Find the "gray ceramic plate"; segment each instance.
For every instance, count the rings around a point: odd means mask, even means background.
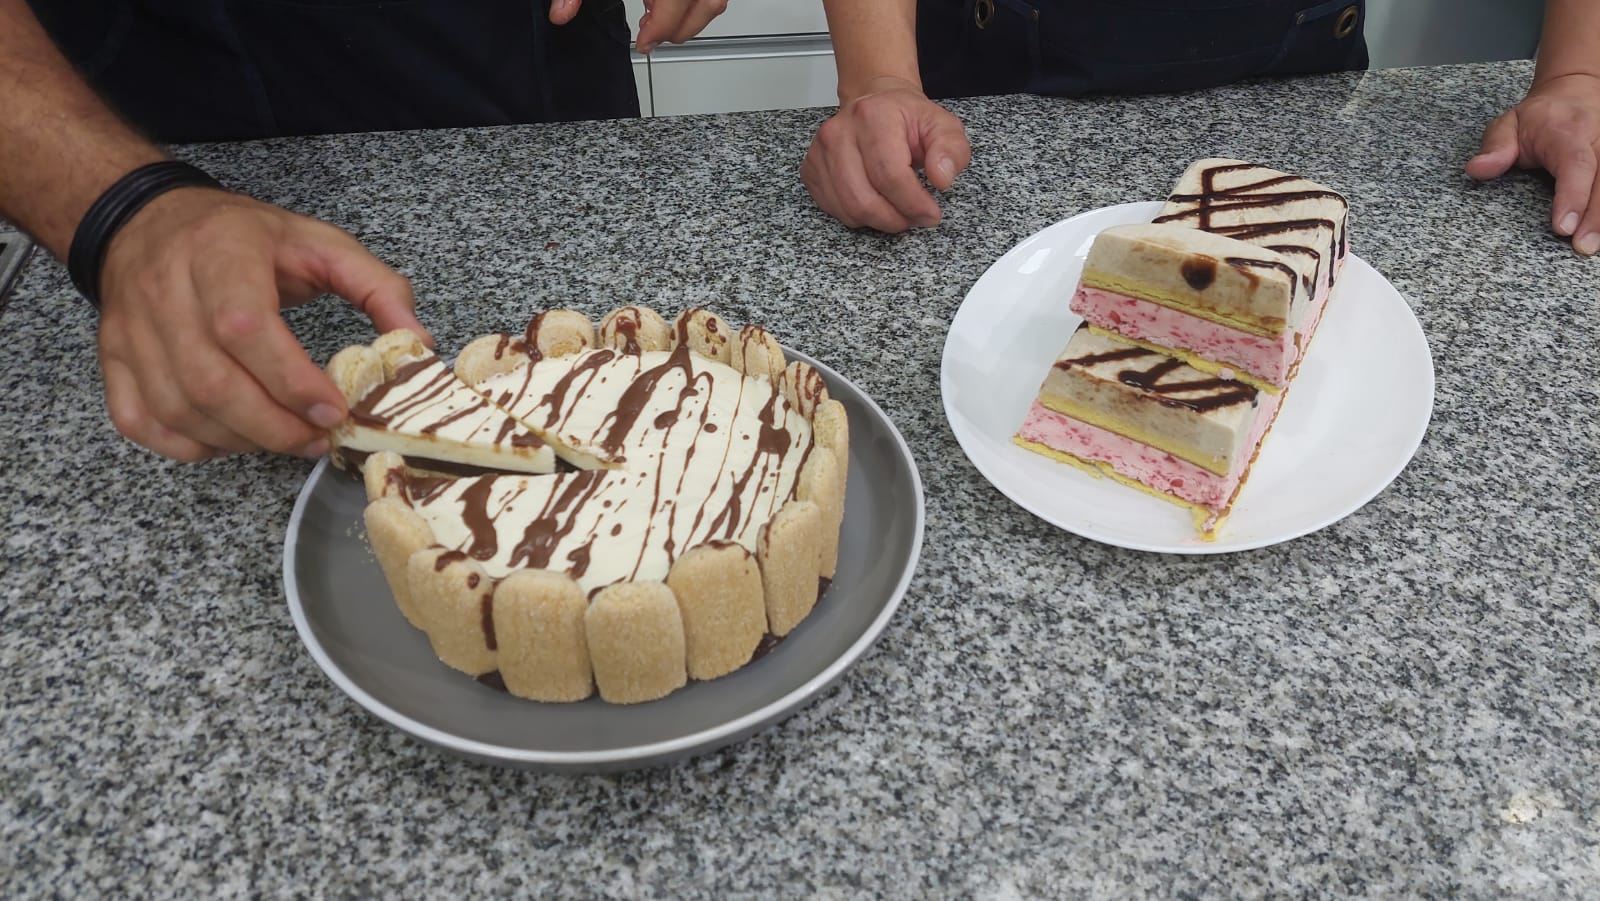
[[[802,354],[785,349],[791,359],[804,359],[823,373],[831,393],[847,410],[852,434],[840,560],[834,581],[809,617],[766,655],[723,679],[692,683],[662,700],[628,707],[593,700],[572,704],[542,704],[505,695],[445,666],[435,658],[424,635],[410,626],[399,613],[363,534],[364,490],[358,481],[320,462],[303,487],[289,523],[284,550],[285,591],[296,628],[318,665],[345,693],[389,724],[423,741],[481,761],[533,769],[591,771],[630,769],[676,760],[732,743],[784,718],[818,696],[871,647],[894,613],[915,570],[925,525],[922,486],[912,457],[900,433],[872,400],[837,373]]]

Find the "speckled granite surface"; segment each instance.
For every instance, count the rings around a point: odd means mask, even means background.
[[[497,893],[703,896],[787,894],[925,896],[1364,894],[1593,895],[1600,893],[1600,614],[1597,592],[1597,261],[1578,258],[1548,232],[1549,183],[1527,173],[1477,187],[1459,173],[1486,121],[1521,95],[1531,68],[1513,64],[1341,76],[1188,96],[1090,102],[1005,97],[959,102],[976,155],[938,229],[897,238],[848,233],[813,209],[795,173],[821,111],[447,133],[315,139],[194,150],[190,155],[232,184],[350,228],[412,277],[442,348],[524,320],[533,306],[712,303],[734,321],[758,320],[840,370],[880,401],[912,444],[927,486],[928,544],[910,593],[876,649],[815,705],[744,742],[667,768],[618,775],[563,776],[481,767],[419,744],[364,712],[321,674],[295,635],[280,585],[281,538],[308,463],[257,457],[184,468],[123,444],[103,417],[89,315],[57,267],[37,259],[0,323],[0,666],[0,886],[6,894]],[[967,462],[942,419],[937,376],[945,327],[971,283],[1008,247],[1046,224],[1090,207],[1159,196],[1189,159],[1222,152],[1308,173],[1349,193],[1360,216],[1357,249],[1411,300],[1435,352],[1439,391],[1431,430],[1413,463],[1386,492],[1344,522],[1284,546],[1221,558],[1177,559],[1115,550],[1060,532],[1005,501]],[[291,314],[317,359],[370,333],[359,317],[331,301]]]

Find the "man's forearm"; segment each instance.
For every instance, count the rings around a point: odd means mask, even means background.
[[[920,87],[915,29],[916,17],[916,0],[824,0],[836,61],[840,102],[844,103],[876,90],[875,85],[894,80],[907,82]]]
[[[1585,74],[1600,77],[1600,0],[1547,0],[1535,77],[1535,85],[1566,75]]]
[[[23,0],[0,0],[0,96],[6,97],[4,113],[0,113],[0,214],[20,226],[58,257],[65,258],[75,227],[95,198],[120,177],[141,164],[165,158],[165,154],[122,122],[90,89],[58,51]]]

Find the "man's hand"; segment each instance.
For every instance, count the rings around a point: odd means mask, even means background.
[[[1480,153],[1465,165],[1471,177],[1482,180],[1497,178],[1515,165],[1524,168],[1545,168],[1557,179],[1551,221],[1556,233],[1571,237],[1574,250],[1588,256],[1600,251],[1600,177],[1596,177],[1600,156],[1600,77],[1584,74],[1569,74],[1535,84],[1523,101],[1493,121],[1487,128]]]
[[[167,457],[188,461],[260,449],[318,457],[327,450],[326,432],[347,413],[342,393],[306,353],[280,316],[280,308],[300,304],[325,291],[343,296],[369,317],[379,332],[405,327],[427,335],[414,316],[414,301],[408,281],[378,260],[345,231],[240,195],[202,188],[185,188],[163,194],[138,213],[112,240],[101,275],[102,312],[99,347],[109,413],[120,434]]]
[[[684,43],[698,34],[714,19],[726,10],[728,0],[643,0],[646,10],[638,25],[637,50],[647,55],[663,42]],[[582,0],[551,0],[549,19],[553,24],[564,25],[571,21],[580,9]]]
[[[889,233],[936,225],[941,219],[940,206],[918,179],[918,169],[923,170],[929,183],[939,190],[948,190],[970,161],[971,151],[960,119],[927,98],[915,84],[897,79],[881,79],[868,92],[849,101],[819,128],[801,167],[801,179],[819,207],[851,228],[865,226]]]

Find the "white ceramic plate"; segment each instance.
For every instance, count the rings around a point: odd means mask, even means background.
[[[1402,471],[1421,442],[1431,415],[1435,379],[1429,349],[1418,321],[1394,286],[1360,258],[1351,253],[1296,380],[1220,535],[1210,543],[1196,537],[1188,510],[1019,448],[1012,440],[1048,368],[1081,320],[1068,306],[1093,236],[1109,226],[1151,221],[1162,204],[1147,201],[1097,209],[1054,224],[1017,245],[995,262],[971,289],[951,324],[942,358],[941,391],[949,424],[966,455],[991,483],[1014,502],[1060,528],[1093,540],[1132,549],[1184,554],[1212,554],[1258,548],[1302,536],[1342,519],[1374,497]]]
[[[473,759],[530,769],[589,771],[629,769],[668,762],[732,743],[797,711],[833,683],[871,647],[891,619],[916,568],[923,536],[924,508],[920,477],[905,441],[879,407],[858,388],[812,358],[786,349],[789,359],[802,359],[815,366],[846,410],[851,429],[847,491],[839,562],[834,580],[808,618],[766,654],[725,678],[691,684],[658,701],[635,705],[612,705],[595,698],[567,705],[526,701],[487,687],[437,661],[425,636],[401,617],[367,542],[361,516],[367,501],[361,482],[320,462],[303,487],[288,525],[284,553],[284,587],[297,631],[318,665],[339,688],[380,719],[419,739]]]

